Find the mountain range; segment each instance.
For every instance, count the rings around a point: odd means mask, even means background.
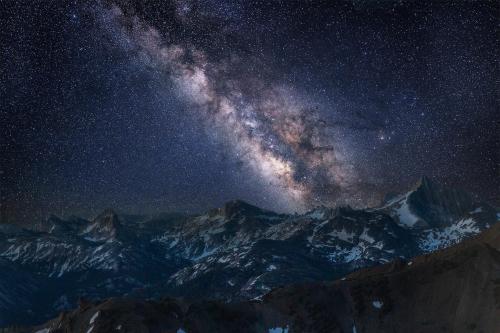
[[[31,325],[40,323],[77,307],[69,316],[77,321],[87,319],[88,310],[131,306],[151,309],[151,315],[163,312],[185,316],[187,309],[197,308],[195,325],[204,325],[203,317],[214,311],[239,318],[234,322],[241,326],[240,315],[256,325],[270,325],[285,332],[286,326],[301,327],[301,332],[322,332],[329,328],[329,332],[356,332],[361,332],[371,321],[376,322],[390,312],[390,316],[409,316],[410,306],[393,315],[390,300],[384,298],[384,288],[392,288],[405,297],[404,283],[415,284],[410,273],[419,267],[420,259],[409,269],[410,258],[434,252],[441,255],[439,250],[449,247],[492,227],[500,218],[499,210],[467,193],[445,187],[423,178],[408,192],[388,199],[380,207],[365,209],[319,207],[303,214],[280,214],[259,208],[242,201],[234,201],[200,215],[164,214],[154,217],[123,215],[107,210],[92,220],[73,217],[64,220],[52,215],[46,222],[44,231],[27,230],[6,224],[0,226],[0,326],[18,324]],[[341,312],[325,321],[325,329],[313,326],[313,308],[317,308],[319,318],[326,316],[324,306],[331,306]],[[117,296],[128,298],[101,303],[95,301]],[[382,298],[373,301],[373,307],[365,305],[367,296]],[[355,274],[361,274],[359,285],[350,283],[345,287],[343,281],[358,281]],[[254,304],[269,304],[273,305],[260,310]],[[356,304],[356,292],[363,300],[363,305]],[[325,295],[331,295],[333,304],[326,304]],[[289,307],[288,300],[297,301],[297,307]],[[184,322],[171,318],[173,327]],[[276,323],[255,320],[262,316]],[[381,332],[390,326],[378,323]],[[345,299],[345,288],[349,289],[349,300]],[[60,325],[70,325],[60,317]],[[365,273],[351,273],[365,268]],[[188,331],[197,332],[196,326]],[[301,325],[297,318],[303,318]]]
[[[159,300],[142,300],[127,298],[112,298],[97,302],[81,302],[76,310],[62,313],[59,317],[25,332],[49,333],[78,332],[102,333],[106,332],[221,333],[239,332],[244,333],[289,333],[293,332],[310,333],[355,333],[370,332],[381,333],[394,332],[427,333],[443,332],[466,333],[474,332],[495,333],[500,326],[500,223],[478,235],[448,248],[416,257],[410,260],[397,259],[390,263],[360,270],[335,281],[302,283],[275,289],[265,295],[261,299],[229,303],[202,300],[193,301],[171,298],[163,298]]]

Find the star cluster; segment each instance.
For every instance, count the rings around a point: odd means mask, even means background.
[[[489,200],[498,200],[499,177],[498,172],[498,3],[484,1],[469,3],[456,2],[322,1],[116,1],[26,3],[22,1],[9,3],[2,16],[7,25],[2,37],[2,136],[2,219],[29,223],[50,213],[91,215],[107,206],[127,212],[151,213],[170,210],[195,211],[209,208],[238,197],[277,211],[301,211],[320,204],[365,206],[377,204],[386,193],[405,190],[422,175],[472,191]]]

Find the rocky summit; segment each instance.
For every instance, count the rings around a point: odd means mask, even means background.
[[[40,328],[41,332],[56,332],[58,327],[64,332],[109,332],[113,331],[138,332],[233,332],[237,331],[270,332],[350,332],[380,331],[434,332],[438,330],[458,332],[459,323],[472,331],[491,327],[491,312],[499,306],[498,299],[488,296],[490,289],[498,293],[494,275],[498,265],[498,227],[492,228],[499,219],[499,210],[465,193],[443,187],[424,178],[410,191],[386,201],[381,207],[366,209],[320,207],[300,215],[279,214],[239,201],[231,201],[224,206],[200,215],[164,214],[157,216],[137,216],[123,215],[107,210],[91,221],[75,217],[63,220],[52,215],[46,222],[44,231],[29,230],[0,224],[0,326],[38,324],[64,313],[54,322]],[[444,251],[439,251],[487,230],[490,234]],[[453,293],[450,288],[463,289],[465,298]],[[456,324],[448,321],[450,311],[456,314]],[[484,293],[480,300],[473,297],[476,293]],[[435,311],[425,310],[428,301]],[[485,237],[492,237],[491,241],[479,241]],[[372,268],[348,275],[366,267]]]

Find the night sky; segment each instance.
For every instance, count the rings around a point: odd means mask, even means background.
[[[2,2],[1,98],[1,195],[3,220],[27,223],[55,214],[91,216],[108,207],[127,213],[156,213],[164,211],[194,212],[216,207],[229,200],[239,198],[272,210],[287,212],[303,211],[318,205],[349,204],[358,207],[377,205],[386,193],[408,190],[423,174],[447,185],[469,190],[483,198],[498,203],[500,184],[499,167],[499,2],[289,1],[212,0],[192,1],[12,1]]]

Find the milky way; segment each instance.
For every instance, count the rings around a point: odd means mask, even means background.
[[[360,193],[355,181],[356,177],[355,170],[341,150],[341,145],[315,110],[295,95],[292,88],[281,85],[268,85],[256,76],[238,75],[232,69],[240,67],[248,60],[243,58],[223,59],[217,62],[209,61],[204,51],[188,45],[172,44],[163,38],[158,30],[135,17],[126,17],[118,6],[104,12],[104,24],[124,46],[136,48],[144,60],[163,71],[168,78],[174,82],[179,94],[206,125],[207,131],[215,137],[223,138],[230,148],[234,158],[240,160],[269,186],[274,187],[284,200],[297,209],[304,209],[321,204],[332,205],[339,201],[348,202],[354,192]]]
[[[310,206],[348,204],[358,207],[378,205],[388,193],[406,192],[423,175],[445,185],[465,189],[489,201],[500,203],[498,98],[499,84],[498,2],[375,1],[147,0],[32,1],[6,1],[0,14],[3,25],[0,71],[0,128],[0,219],[31,224],[45,220],[50,214],[92,217],[107,207],[126,213],[155,214],[167,211],[200,212],[223,205],[228,200],[241,199],[261,207],[282,212],[306,211]]]

